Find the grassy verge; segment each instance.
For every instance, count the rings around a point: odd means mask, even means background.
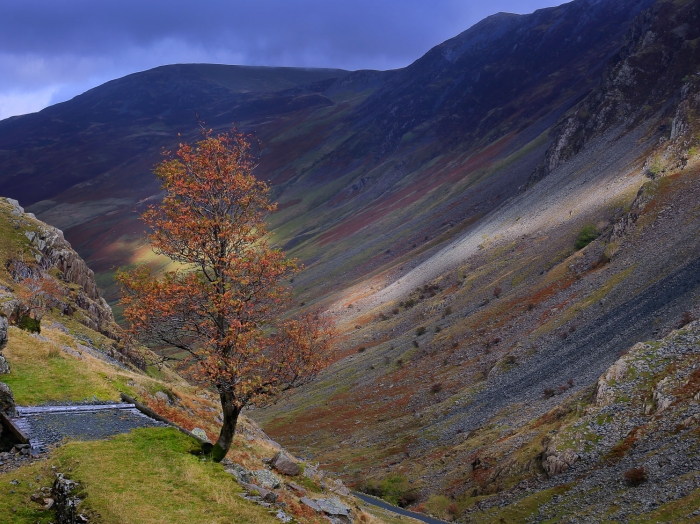
[[[42,486],[49,486],[53,480],[52,465],[81,483],[80,489],[86,496],[81,508],[105,524],[137,524],[188,522],[225,523],[269,523],[277,520],[265,509],[238,496],[240,489],[231,476],[225,472],[220,464],[202,461],[192,453],[198,446],[193,440],[171,428],[147,428],[133,431],[106,441],[72,442],[58,448],[51,459],[0,476],[3,495],[0,499],[0,521],[10,523],[47,523],[56,517],[50,512],[43,511],[41,505],[31,501],[30,496]],[[20,480],[17,486],[8,483],[15,479]]]

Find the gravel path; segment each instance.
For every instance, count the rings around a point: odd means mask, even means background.
[[[161,427],[166,425],[146,416],[131,405],[120,406],[99,404],[93,405],[82,404],[78,406],[43,406],[39,408],[26,408],[18,407],[19,418],[13,420],[29,437],[33,448],[43,450],[49,445],[60,443],[63,439],[84,440],[98,440],[122,433],[126,433],[136,428],[151,427]]]

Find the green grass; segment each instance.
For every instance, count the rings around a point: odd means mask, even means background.
[[[43,512],[40,505],[28,499],[41,486],[49,486],[53,479],[50,466],[55,465],[58,471],[69,473],[70,478],[80,483],[79,491],[86,496],[79,509],[93,515],[99,514],[99,522],[106,524],[136,524],[193,522],[220,523],[262,523],[275,522],[275,518],[263,508],[238,496],[241,491],[231,475],[227,474],[219,463],[205,462],[191,452],[199,448],[195,441],[171,428],[150,428],[135,430],[106,441],[72,442],[58,448],[48,462],[39,463],[0,476],[0,484],[3,494],[0,498],[0,521],[10,523],[47,523],[55,517],[48,512]],[[7,484],[15,478],[21,481],[17,487]],[[15,492],[9,494],[8,485]]]
[[[7,383],[13,391],[17,403],[21,405],[34,405],[54,401],[76,401],[95,397],[101,400],[118,399],[118,391],[85,362],[56,350],[57,346],[50,342],[44,342],[33,338],[27,333],[18,329],[12,329],[9,333],[9,341],[4,353],[11,365],[11,373],[3,376],[3,381]]]

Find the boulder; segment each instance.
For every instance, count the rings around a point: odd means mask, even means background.
[[[252,473],[253,477],[257,480],[260,485],[267,489],[276,489],[280,487],[281,483],[280,479],[271,472],[265,469],[257,470]]]
[[[12,391],[8,385],[0,381],[0,412],[4,413],[9,417],[16,417],[15,403]]]
[[[195,427],[191,432],[192,434],[201,439],[207,441],[209,441],[209,439],[205,431],[206,430],[200,429],[202,428]],[[167,399],[167,395],[161,392],[157,392],[162,393]],[[157,394],[155,395],[158,396]]]
[[[9,374],[10,372],[10,367],[4,356],[0,353],[0,375],[5,374]]]
[[[8,339],[8,319],[4,315],[0,315],[0,352],[6,346]]]
[[[319,505],[314,500],[307,497],[302,497],[301,499],[300,497],[300,502],[305,505],[317,512],[321,512],[321,509]]]
[[[564,450],[563,452],[559,452],[549,447],[545,454],[542,464],[543,468],[547,473],[550,478],[566,471],[579,460],[579,455],[570,449]]]
[[[296,476],[300,474],[301,470],[300,466],[290,457],[285,453],[280,451],[275,454],[270,463],[270,464],[274,469],[283,474],[289,476]]]
[[[335,498],[327,498],[323,499],[318,499],[314,501],[320,509],[325,513],[332,516],[337,516],[348,517],[350,514],[350,508],[344,505],[339,499]]]
[[[270,490],[254,484],[241,483],[242,487],[250,494],[256,491],[263,501],[271,503],[275,503],[278,497],[277,494]]]

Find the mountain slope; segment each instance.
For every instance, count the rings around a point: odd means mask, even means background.
[[[544,477],[548,447],[529,431],[559,405],[573,405],[634,342],[657,338],[700,314],[700,218],[699,111],[698,1],[578,0],[526,16],[496,15],[433,50],[405,69],[387,72],[325,72],[311,82],[273,91],[236,92],[203,74],[194,89],[182,70],[164,68],[174,89],[172,114],[148,92],[139,99],[143,76],[130,76],[122,94],[98,87],[89,96],[117,125],[91,127],[91,116],[70,103],[60,109],[90,136],[96,159],[120,157],[114,169],[87,167],[81,183],[53,188],[67,152],[76,155],[81,135],[71,132],[63,139],[64,150],[43,145],[56,129],[25,138],[26,129],[12,138],[0,122],[1,140],[34,140],[31,153],[9,145],[0,158],[0,187],[15,174],[35,168],[31,155],[42,153],[55,169],[33,210],[48,220],[65,223],[68,237],[96,268],[98,281],[114,299],[109,278],[112,266],[144,260],[163,267],[143,246],[135,213],[160,196],[147,169],[195,111],[218,129],[234,118],[264,141],[258,175],[271,181],[280,210],[269,218],[275,241],[308,266],[294,282],[300,307],[322,307],[334,313],[341,329],[336,363],[317,382],[278,405],[251,414],[289,448],[330,465],[360,486],[366,477],[377,480],[376,492],[393,483],[407,488],[405,502],[422,502],[435,509],[446,494],[465,518],[491,518],[478,509],[505,503],[515,483],[527,482],[535,509],[560,492]],[[122,97],[146,100],[137,113],[121,115]],[[509,463],[498,439],[524,451]],[[112,142],[125,145],[117,154],[110,149]]]

